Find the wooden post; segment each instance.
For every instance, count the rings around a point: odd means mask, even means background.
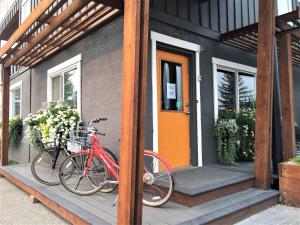
[[[7,165],[8,163],[8,159],[9,139],[9,78],[9,67],[7,68],[3,66],[2,69],[2,83],[3,81],[2,88],[2,127],[1,154],[1,166]]]
[[[279,41],[279,56],[280,78],[281,104],[282,118],[281,124],[282,126],[283,153],[283,157],[284,161],[288,161],[291,158],[295,156],[296,152],[295,127],[294,103],[293,82],[293,68],[292,59],[291,36],[289,33],[278,35]]]
[[[259,12],[258,35],[258,44],[257,67],[257,74],[256,85],[257,89],[256,112],[256,123],[255,146],[255,179],[256,177],[255,186],[258,188],[266,189],[270,188],[271,168],[271,159],[272,137],[272,118],[273,96],[273,86],[274,56],[275,26],[275,0],[265,0],[263,1],[259,1]]]
[[[144,150],[144,132],[146,100],[146,82],[148,58],[148,31],[149,9],[149,0],[132,0],[130,1],[125,1],[124,14],[124,34],[123,57],[123,73],[122,96],[122,111],[121,134],[120,157],[120,174],[119,195],[118,218],[118,224],[122,224],[127,225],[131,224],[138,225],[142,223],[142,191],[143,185],[142,180],[143,176],[144,164],[143,154]]]

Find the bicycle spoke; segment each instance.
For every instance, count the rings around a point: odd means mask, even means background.
[[[82,175],[79,179],[79,180],[75,188],[76,191],[83,177]]]

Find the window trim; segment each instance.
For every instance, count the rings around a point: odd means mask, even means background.
[[[63,74],[64,73],[77,67],[77,71],[79,78],[78,77],[79,83],[79,87],[77,95],[77,110],[81,118],[81,78],[82,74],[81,67],[82,58],[82,54],[80,54],[52,68],[47,71],[47,102],[52,102],[52,89],[53,81],[52,79]],[[64,86],[64,80],[63,78],[62,83]]]
[[[235,73],[235,78],[236,90],[238,90],[239,89],[238,84],[239,84],[238,79],[238,72],[243,72],[253,76],[256,77],[257,69],[254,67],[249,66],[225,60],[213,57],[212,56],[213,72],[213,87],[214,107],[214,116],[215,122],[218,118],[218,91],[217,74],[217,70],[220,69]],[[237,113],[239,110],[239,103],[240,102],[236,101],[236,107]],[[239,93],[240,92],[236,91],[236,99],[239,99]]]
[[[13,105],[12,92],[15,91],[15,90],[20,88],[20,113],[19,115],[21,119],[22,117],[22,95],[23,97],[22,90],[22,80],[20,81],[15,83],[11,85],[10,86],[10,102],[9,100],[10,105],[9,110],[10,110],[9,117],[10,119],[15,118],[12,115],[13,109]]]

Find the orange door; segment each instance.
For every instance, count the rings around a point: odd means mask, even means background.
[[[175,168],[178,167],[182,167],[190,165],[190,143],[189,124],[190,120],[189,107],[189,99],[188,58],[184,56],[162,51],[157,51],[157,92],[158,100],[157,98],[158,110],[158,152],[167,159],[170,164]]]

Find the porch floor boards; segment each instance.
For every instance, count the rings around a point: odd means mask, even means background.
[[[175,186],[175,191],[183,194],[192,196],[207,192],[234,184],[249,180],[254,178],[252,171],[253,167],[253,163],[242,163],[238,166],[231,166],[227,167],[220,165],[213,164],[202,167],[192,168],[176,171],[174,172]]]
[[[39,200],[57,213],[66,218],[69,222],[78,224],[78,221],[85,221],[80,224],[116,224],[117,220],[117,207],[112,206],[116,193],[109,194],[99,193],[89,196],[79,196],[68,192],[61,185],[55,186],[46,186],[39,183],[32,177],[30,169],[30,164],[19,164],[19,165],[0,167],[0,173],[27,192],[31,194]],[[247,210],[251,207],[257,208],[251,214],[255,213],[260,208],[255,205],[264,202],[269,202],[263,208],[276,204],[278,197],[278,192],[270,190],[267,191],[251,188],[250,189],[240,192],[199,205],[193,207],[189,207],[179,204],[173,202],[169,202],[161,208],[153,208],[144,206],[143,211],[143,224],[204,224],[211,223],[227,215],[233,215],[235,212]],[[207,174],[206,180],[200,180],[194,178],[195,183],[202,183],[209,179],[209,177],[213,178],[211,174]],[[176,171],[175,178],[180,184],[180,177],[184,171]],[[244,213],[239,217],[231,221],[239,221],[240,218],[245,218],[250,213]],[[222,176],[221,171],[218,176]],[[217,167],[211,166],[215,169]],[[56,207],[62,207],[59,209]]]

